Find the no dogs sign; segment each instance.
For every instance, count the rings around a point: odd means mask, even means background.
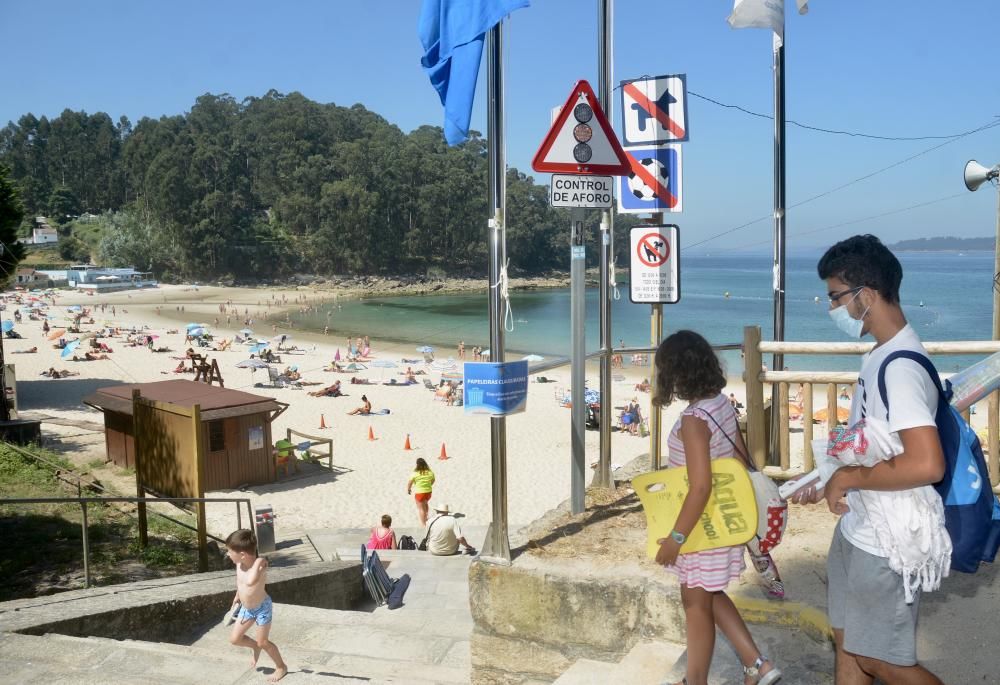
[[[630,300],[634,303],[667,304],[677,303],[680,298],[678,226],[674,225],[640,226],[632,228],[630,232]]]

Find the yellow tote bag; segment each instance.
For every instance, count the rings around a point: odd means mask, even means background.
[[[758,519],[756,500],[747,468],[738,460],[733,458],[711,460],[713,486],[709,501],[698,523],[680,550],[681,554],[745,544],[756,534]],[[668,537],[673,529],[689,488],[686,467],[676,467],[645,473],[633,478],[632,484],[646,515],[647,523],[647,555],[654,559],[660,545],[657,540]]]

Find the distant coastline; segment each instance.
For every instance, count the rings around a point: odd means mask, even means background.
[[[939,237],[912,239],[899,241],[889,246],[893,251],[912,252],[963,252],[984,251],[993,252],[995,248],[995,239],[991,237],[973,238],[959,238],[958,237]]]

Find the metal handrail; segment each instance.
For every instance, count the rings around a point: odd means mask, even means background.
[[[568,365],[571,361],[570,357],[558,357],[551,360],[529,364],[528,374],[531,375]],[[657,347],[619,347],[608,350],[610,354],[651,354],[657,351]],[[742,350],[742,343],[725,343],[712,345],[714,351],[729,351]],[[586,354],[586,360],[601,358],[604,353],[603,349]]]
[[[84,563],[84,572],[85,588],[90,588],[89,542],[87,512],[87,505],[97,503],[124,502],[147,504],[161,502],[206,503],[213,502],[236,503],[237,521],[237,528],[242,528],[241,503],[245,503],[248,511],[248,522],[253,526],[254,518],[250,498],[206,498],[184,497],[128,497],[124,496],[102,497],[88,497],[78,496],[72,497],[10,498],[0,498],[0,505],[9,504],[62,504],[74,502],[80,504],[82,512],[81,528]],[[224,543],[225,541],[210,534],[205,534],[214,540]],[[189,528],[190,526],[174,521]]]

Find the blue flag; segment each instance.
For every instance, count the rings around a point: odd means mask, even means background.
[[[418,26],[418,33],[425,52],[421,62],[440,98],[445,110],[444,134],[449,145],[457,144],[467,139],[484,41],[485,33],[513,11],[529,5],[529,0],[424,0]]]

